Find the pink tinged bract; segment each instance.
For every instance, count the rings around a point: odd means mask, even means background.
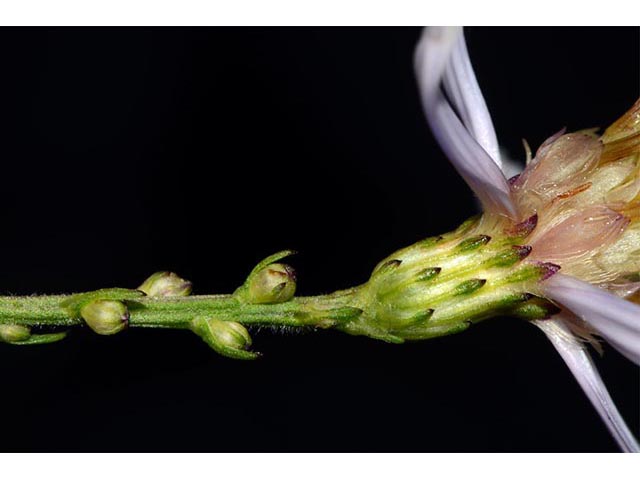
[[[470,63],[461,28],[431,28],[425,29],[416,50],[415,64],[421,96],[427,119],[435,137],[451,162],[482,202],[485,212],[502,214],[520,222],[516,227],[523,234],[531,233],[539,222],[536,214],[517,211],[509,185],[502,172],[497,141],[490,117]],[[596,328],[611,344],[638,364],[640,359],[640,336],[637,322],[629,322],[627,318],[640,319],[640,308],[605,291],[570,277],[559,274],[552,275],[540,283],[544,292],[549,298],[562,304]],[[628,451],[638,451],[639,447],[613,403],[583,343],[569,329],[560,315],[549,320],[534,322],[542,329],[565,361],[622,449]],[[558,224],[545,229],[553,246],[539,247],[538,251],[548,248],[557,255],[579,255],[593,242],[597,232],[614,237],[617,228],[623,229],[627,220],[615,212],[608,209],[590,212],[600,214],[590,217],[585,225],[585,217],[564,218],[565,225]],[[572,150],[578,158],[566,157],[563,175],[557,175],[550,162],[534,175],[533,184],[550,194],[560,194],[568,174],[572,181],[593,166],[593,152],[602,148],[589,138],[579,137],[564,144],[566,152]],[[527,175],[513,181],[515,191],[522,187],[539,161],[553,158],[552,144],[564,134],[564,129],[545,142],[539,149]],[[585,295],[575,295],[582,289],[594,293],[593,298],[605,297],[599,311]],[[592,234],[585,239],[563,239],[570,230],[581,235],[583,229]],[[459,118],[440,89],[443,82]],[[521,216],[530,215],[527,221],[517,217],[519,212]]]
[[[532,239],[531,243],[533,250],[530,259],[562,264],[565,260],[575,261],[610,244],[618,238],[630,221],[624,216],[604,206],[598,205],[578,211],[545,232],[541,236]]]
[[[529,164],[519,179],[517,185],[529,190],[533,190],[542,193],[546,190],[551,189],[556,190],[560,186],[573,180],[576,176],[589,170],[598,162],[602,149],[602,143],[591,135],[576,133],[559,136],[555,135],[549,139],[539,149],[534,160]]]

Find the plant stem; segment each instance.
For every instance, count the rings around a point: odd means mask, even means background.
[[[137,290],[113,288],[72,295],[0,297],[0,341],[22,345],[57,341],[63,338],[66,327],[85,324],[98,334],[111,335],[128,327],[190,329],[221,354],[237,358],[255,358],[256,354],[247,351],[252,341],[245,327],[251,325],[327,328],[334,328],[352,335],[362,335],[392,343],[431,338],[461,332],[474,323],[499,314],[509,314],[530,320],[545,318],[558,310],[551,302],[537,296],[537,283],[558,271],[558,265],[525,261],[532,248],[520,243],[524,238],[504,235],[504,227],[486,234],[484,223],[473,218],[453,232],[428,239],[396,252],[379,263],[366,284],[327,295],[295,298],[295,276],[291,268],[278,262],[293,252],[283,251],[267,257],[252,270],[244,283],[233,294],[189,296],[192,284],[170,272],[158,272],[149,277]],[[43,331],[32,327],[44,327]]]
[[[189,328],[191,320],[196,316],[214,317],[220,320],[237,322],[248,325],[255,324],[298,327],[309,326],[324,326],[324,321],[339,316],[342,308],[351,307],[357,288],[326,295],[295,298],[288,302],[276,304],[247,304],[232,295],[216,295],[149,297],[145,296],[125,301],[129,310],[129,326],[149,328]],[[80,315],[70,315],[69,310],[61,305],[65,300],[72,299],[72,295],[0,297],[0,325],[20,325],[32,327],[66,327],[84,324]]]

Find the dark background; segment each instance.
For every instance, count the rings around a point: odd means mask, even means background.
[[[299,272],[299,294],[315,294],[363,283],[376,263],[397,248],[453,228],[476,211],[471,194],[435,144],[421,112],[412,70],[412,54],[420,29],[5,29],[0,31],[1,287],[4,294],[61,293],[115,286],[136,287],[149,273],[166,268],[194,281],[195,293],[232,292],[258,260],[280,249],[293,248],[301,253],[291,260]],[[188,332],[134,330],[104,338],[81,329],[59,344],[26,348],[0,345],[0,451],[614,451],[618,449],[572,375],[541,332],[525,322],[504,318],[485,322],[460,335],[399,346],[333,332],[297,335],[259,331],[253,345],[266,356],[255,363],[221,358]],[[640,39],[639,29],[481,29],[467,29],[468,46],[502,143],[514,159],[525,157],[519,139],[526,136],[533,148],[565,125],[571,130],[610,124],[638,98]],[[598,365],[624,417],[638,435],[640,395],[638,369],[608,346]]]

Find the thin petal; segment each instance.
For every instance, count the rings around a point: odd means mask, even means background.
[[[576,379],[599,414],[610,432],[623,451],[630,452],[640,452],[640,446],[627,426],[610,396],[584,344],[573,335],[563,320],[561,314],[551,319],[532,322],[542,330],[552,343],[574,375]]]
[[[461,29],[437,28],[425,28],[422,38],[417,47],[415,56],[416,70],[426,116],[435,137],[453,165],[481,200],[485,209],[489,211],[506,215],[512,218],[516,218],[516,209],[512,200],[508,183],[500,169],[482,147],[472,136],[459,119],[446,99],[440,87],[446,66]]]
[[[446,91],[453,102],[455,109],[470,133],[489,155],[496,164],[502,169],[502,162],[497,138],[490,114],[475,75],[469,56],[464,36],[461,31],[453,48],[449,62],[446,68],[443,80]]]
[[[623,299],[607,291],[572,277],[561,274],[557,274],[540,284],[545,295],[563,305],[590,325],[615,348],[636,364],[640,366],[640,306]]]

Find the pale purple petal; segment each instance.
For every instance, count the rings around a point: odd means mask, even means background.
[[[443,80],[446,91],[453,103],[455,109],[470,133],[489,155],[496,164],[502,169],[502,162],[497,138],[490,114],[475,75],[469,56],[464,36],[462,31],[458,36],[452,51],[450,59],[446,68]]]
[[[622,450],[628,452],[640,452],[640,446],[627,426],[610,396],[584,344],[573,335],[562,318],[561,314],[547,320],[542,320],[532,322],[544,332],[559,353],[594,406]]]
[[[633,362],[640,366],[640,306],[619,297],[612,293],[567,275],[557,274],[541,283],[544,295],[561,304],[588,323],[593,328],[614,347]]]
[[[440,88],[446,66],[451,56],[452,51],[462,31],[458,28],[430,28],[425,29],[416,51],[415,60],[418,82],[427,119],[435,137],[453,165],[480,199],[485,210],[506,215],[512,218],[516,218],[516,209],[512,200],[508,183],[500,169],[483,148],[473,137],[458,118]]]

